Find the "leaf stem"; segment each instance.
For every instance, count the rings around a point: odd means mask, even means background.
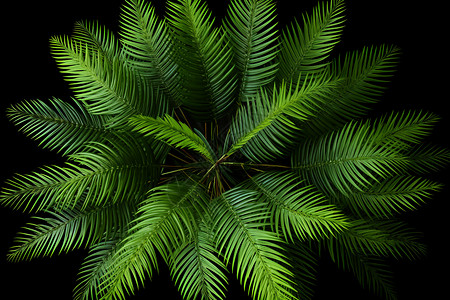
[[[222,162],[223,165],[227,165],[244,167],[248,166],[249,167],[267,167],[278,168],[289,169],[292,167],[288,166],[273,164],[262,164],[248,163],[230,162]]]

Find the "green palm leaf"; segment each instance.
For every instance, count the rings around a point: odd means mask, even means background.
[[[295,141],[295,135],[299,130],[293,120],[307,120],[314,112],[319,102],[328,97],[331,89],[335,86],[335,82],[331,82],[323,75],[320,79],[317,77],[313,80],[306,80],[301,88],[292,89],[292,85],[290,86],[283,84],[273,90],[272,94],[263,89],[252,102],[249,102],[241,106],[232,122],[230,126],[230,134],[233,144],[227,154],[228,157],[239,150],[248,158],[253,161],[272,160],[281,156],[285,156],[287,151]]]
[[[309,243],[302,243],[296,240],[295,243],[291,243],[285,246],[291,269],[294,275],[293,279],[296,289],[296,293],[293,295],[298,299],[302,299],[309,300],[314,299],[314,289],[316,286],[318,279],[318,268],[319,264],[318,260],[318,256],[313,250]]]
[[[344,1],[340,0],[335,0],[327,2],[323,2],[316,7],[311,15],[304,15],[302,26],[296,20],[292,25],[282,32],[281,41],[281,50],[279,54],[279,71],[277,74],[277,81],[295,82],[299,81],[302,82],[306,74],[317,73],[327,66],[326,60],[334,47],[338,42],[342,33],[344,19],[343,15],[344,7]]]
[[[354,51],[346,54],[343,58],[339,57],[331,62],[327,68],[330,78],[336,81],[336,88],[333,92],[333,96],[319,103],[320,107],[316,111],[315,115],[310,118],[304,124],[302,133],[308,137],[315,137],[327,133],[333,129],[341,127],[350,120],[356,119],[367,113],[380,98],[386,88],[387,83],[393,74],[399,58],[400,51],[397,47],[384,45],[377,47],[366,47],[359,51]]]
[[[210,162],[214,162],[215,153],[211,153],[211,149],[202,138],[190,129],[186,124],[179,122],[169,115],[165,115],[164,118],[154,118],[143,116],[135,116],[130,119],[130,123],[135,131],[139,132],[147,136],[151,136],[158,140],[166,143],[169,145],[179,148],[188,148],[197,152],[207,158]]]
[[[433,127],[439,119],[438,116],[431,113],[425,113],[421,111],[403,111],[400,113],[396,113],[392,112],[391,114],[385,115],[375,121],[373,125],[374,131],[373,136],[376,137],[376,142],[382,143],[384,147],[391,147],[400,150],[405,151],[422,142],[424,138],[430,134]]]
[[[233,73],[233,67],[231,63],[231,50],[226,42],[223,30],[214,28],[210,12],[205,4],[198,0],[179,0],[168,3],[169,17],[168,21],[172,28],[179,50],[177,51],[182,79],[182,85],[185,92],[183,96],[183,105],[190,114],[201,120],[219,119],[223,116],[227,109],[234,104],[235,77]]]
[[[427,179],[410,176],[397,176],[374,184],[361,191],[354,191],[345,197],[343,196],[334,200],[339,204],[350,209],[356,216],[363,218],[369,217],[382,218],[388,218],[398,214],[403,211],[409,210],[413,210],[425,202],[425,199],[430,198],[433,192],[439,191],[442,187],[442,185]]]
[[[148,83],[144,83],[142,76],[129,67],[124,61],[124,57],[118,54],[111,58],[104,56],[101,52],[89,49],[89,45],[78,42],[67,37],[56,37],[51,40],[53,54],[63,74],[66,74],[66,79],[76,93],[76,98],[85,103],[90,113],[97,115],[111,115],[117,117],[113,120],[119,124],[128,117],[134,114],[140,114],[152,116],[158,116],[167,112],[167,102],[159,91]]]
[[[54,212],[49,212],[50,216],[45,218],[35,217],[38,222],[29,224],[15,239],[16,244],[9,250],[8,259],[12,261],[27,260],[40,256],[51,256],[57,253],[67,252],[79,248],[84,245],[89,245],[98,241],[103,238],[111,238],[119,232],[125,232],[128,227],[128,223],[132,220],[132,204],[124,202],[111,205],[100,208],[97,207],[81,209],[79,206],[69,210]]]
[[[165,97],[173,105],[180,105],[181,90],[180,89],[180,76],[178,72],[178,66],[174,60],[175,50],[165,20],[161,20],[156,16],[154,7],[150,4],[140,0],[127,0],[122,10],[120,22],[121,28],[120,33],[124,50],[132,59],[129,63],[130,67],[134,68],[143,76],[163,91]]]
[[[78,283],[74,290],[74,299],[79,300],[84,300],[91,299],[103,296],[102,292],[100,289],[104,276],[108,273],[108,269],[112,267],[114,255],[120,244],[120,239],[109,240],[103,241],[93,246],[90,250],[88,255],[83,262],[78,275]]]
[[[71,154],[84,148],[85,144],[93,141],[97,142],[101,142],[108,138],[111,134],[111,129],[105,128],[105,124],[109,121],[107,117],[92,115],[87,111],[85,107],[74,101],[72,105],[59,99],[54,98],[47,102],[39,100],[27,101],[14,105],[7,110],[8,116],[20,130],[32,138],[38,140],[41,147],[56,150],[64,155]]]
[[[258,93],[259,88],[269,83],[271,83],[277,70],[277,66],[274,62],[277,52],[277,31],[275,28],[275,4],[270,0],[232,0],[229,6],[227,19],[224,20],[224,25],[229,36],[231,48],[232,48],[239,81],[239,102],[244,102],[249,100]]]
[[[91,53],[96,52],[100,53],[110,64],[114,59],[120,52],[119,42],[113,33],[105,27],[100,25],[98,21],[94,22],[83,21],[75,22],[72,38],[74,42],[84,45]]]
[[[407,156],[410,164],[410,171],[414,173],[425,173],[436,172],[442,169],[450,160],[450,152],[449,150],[436,145],[423,144],[419,144],[414,147],[407,152]]]
[[[373,220],[369,222],[366,220],[361,219],[359,220],[354,220],[348,230],[339,235],[328,240],[328,248],[332,257],[336,261],[345,261],[344,253],[360,254],[366,256],[405,258],[412,260],[425,254],[425,246],[419,242],[420,235],[405,226],[402,222],[389,220],[377,221]]]
[[[327,135],[319,139],[311,139],[304,142],[292,156],[292,168],[296,169],[302,177],[307,179],[311,183],[319,187],[322,192],[333,195],[337,192],[345,195],[353,192],[353,190],[361,191],[372,182],[397,174],[406,169],[408,162],[405,156],[389,147],[382,147],[379,137],[381,132],[389,132],[390,128],[383,127],[383,130],[373,133],[368,122],[360,124],[356,123],[350,123],[340,130]]]
[[[179,287],[181,294],[184,299],[197,299],[201,296],[202,299],[225,299],[225,288],[227,281],[227,277],[224,272],[226,269],[224,264],[218,258],[218,253],[214,246],[210,228],[204,220],[199,226],[198,231],[184,246],[177,249],[173,256],[173,261],[171,264],[172,276],[175,282]]]
[[[269,222],[269,216],[268,211],[262,203],[258,204],[255,200],[257,193],[240,188],[236,188],[223,194],[216,201],[212,209],[213,214],[215,238],[219,249],[227,261],[231,263],[233,272],[235,272],[240,282],[253,298],[270,299],[289,299],[292,295],[293,291],[290,285],[292,273],[287,269],[286,259],[279,251],[281,247],[281,240],[272,232],[260,228]]]
[[[415,147],[429,132],[432,125],[436,120],[435,116],[431,114],[404,112],[400,114],[393,113],[388,116],[384,116],[372,122],[368,121],[361,123],[349,123],[340,130],[324,136],[319,139],[310,139],[303,143],[292,156],[292,167],[299,171],[301,175],[320,187],[323,192],[332,195],[336,195],[336,190],[345,195],[354,193],[365,192],[364,188],[384,178],[399,174],[412,166],[416,169],[419,163],[412,164],[415,158],[420,162],[422,156],[424,165],[428,156],[430,158],[429,167],[448,159],[448,153],[443,150],[438,153],[423,154],[411,153]],[[400,116],[402,121],[398,121]]]
[[[104,295],[103,299],[123,299],[127,293],[133,293],[136,284],[142,284],[144,279],[152,276],[153,268],[157,268],[157,253],[160,253],[167,262],[172,252],[183,246],[186,241],[197,232],[196,216],[206,211],[206,197],[197,183],[180,182],[159,186],[151,190],[150,195],[139,209],[138,216],[134,221],[130,233],[123,241],[113,257],[112,265],[103,278],[101,290]]]
[[[267,204],[271,212],[271,223],[278,234],[281,228],[282,235],[287,240],[294,241],[294,236],[300,240],[311,239],[319,239],[327,236],[336,234],[343,230],[347,226],[344,215],[332,206],[326,204],[323,196],[314,191],[313,187],[309,186],[300,186],[300,182],[293,172],[266,172],[253,177],[242,184],[243,188],[255,190],[260,193],[259,197],[261,202]]]
[[[138,142],[130,138],[126,140],[118,135],[112,146],[98,143],[89,145],[92,151],[79,153],[71,155],[71,160],[77,164],[67,162],[66,167],[52,166],[42,168],[42,171],[18,177],[8,181],[10,188],[4,188],[0,200],[5,205],[11,206],[16,209],[21,209],[25,211],[38,211],[53,208],[63,209],[67,207],[72,207],[81,202],[83,207],[90,205],[102,205],[108,202],[120,202],[130,198],[129,194],[133,195],[132,199],[138,198],[146,191],[146,187],[150,186],[149,181],[154,184],[159,177],[159,165],[155,161],[150,145]]]

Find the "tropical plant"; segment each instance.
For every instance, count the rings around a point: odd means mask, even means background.
[[[68,161],[64,164],[48,166],[27,175],[18,175],[8,181],[1,194],[1,204],[35,215],[34,220],[19,233],[8,257],[11,262],[56,255],[80,248],[89,248],[89,253],[82,264],[74,299],[123,299],[151,278],[161,263],[167,264],[174,282],[184,299],[224,299],[231,272],[253,299],[309,299],[313,297],[318,258],[327,254],[340,268],[354,273],[359,282],[384,298],[395,299],[388,259],[416,259],[426,251],[418,235],[399,218],[402,212],[417,209],[442,186],[425,175],[442,167],[450,157],[447,150],[423,142],[439,119],[435,114],[421,111],[402,111],[366,118],[367,114],[379,100],[394,71],[399,54],[398,47],[386,45],[368,47],[343,55],[331,55],[343,32],[345,7],[343,0],[332,0],[320,4],[301,19],[278,32],[274,0],[231,0],[224,20],[220,23],[213,18],[206,4],[198,0],[172,0],[167,3],[167,16],[159,18],[152,5],[141,0],[126,0],[121,12],[119,37],[96,22],[77,22],[72,35],[51,38],[52,54],[74,93],[73,100],[26,101],[9,107],[8,116],[26,134],[40,142],[40,146],[57,151]]]

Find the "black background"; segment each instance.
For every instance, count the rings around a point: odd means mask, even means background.
[[[36,143],[23,136],[5,119],[5,109],[10,105],[26,99],[45,99],[53,97],[68,99],[72,94],[60,75],[49,53],[49,38],[54,35],[70,34],[75,20],[98,20],[113,30],[117,31],[121,0],[93,0],[45,1],[16,1],[2,8],[2,81],[0,109],[2,162],[0,182],[16,173],[27,173],[44,164],[58,163],[62,160],[55,154],[38,148]],[[448,25],[445,18],[445,8],[436,1],[425,2],[396,0],[347,0],[347,21],[343,39],[335,53],[358,49],[364,46],[386,43],[398,45],[403,53],[397,72],[376,112],[414,108],[435,112],[443,118],[429,141],[450,148],[448,134],[450,118],[447,106],[448,98]],[[428,246],[428,257],[411,263],[407,261],[393,262],[395,283],[398,288],[399,299],[441,299],[448,295],[448,257],[449,175],[449,167],[434,177],[448,186],[419,211],[406,214],[404,218],[425,235],[423,239]],[[70,254],[51,258],[38,259],[24,263],[10,263],[6,261],[7,250],[12,244],[14,235],[30,218],[2,206],[0,210],[0,228],[2,236],[0,241],[0,285],[3,299],[71,299],[71,292],[76,283],[75,278],[85,251],[81,249]],[[327,260],[322,260],[316,299],[378,299],[360,288],[352,276],[336,270]],[[162,269],[161,274],[146,284],[146,288],[129,299],[154,298],[179,299],[166,270]],[[285,25],[305,11],[309,11],[318,1],[296,1],[278,0],[277,4],[280,24]],[[228,295],[230,299],[247,299],[238,284],[232,280]],[[219,19],[224,13],[228,1],[208,1],[214,13]],[[163,1],[153,1],[160,13],[164,12]]]

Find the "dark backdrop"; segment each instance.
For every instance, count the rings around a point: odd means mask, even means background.
[[[48,39],[53,35],[70,34],[74,22],[82,19],[97,20],[115,30],[122,0],[23,1],[12,2],[2,8],[2,69],[3,73],[0,106],[2,163],[1,182],[15,173],[27,173],[44,164],[59,163],[60,159],[54,154],[37,148],[37,143],[23,136],[5,119],[5,108],[24,99],[44,99],[55,97],[66,99],[72,95],[59,73],[49,53]],[[425,2],[397,0],[347,0],[347,25],[342,42],[336,51],[341,52],[360,48],[367,45],[396,44],[402,48],[403,53],[397,73],[377,110],[381,112],[395,109],[414,108],[428,110],[439,114],[442,119],[431,140],[440,145],[449,147],[448,134],[450,118],[447,106],[448,66],[447,48],[448,26],[444,17],[445,8],[434,1]],[[0,210],[0,228],[2,235],[0,242],[0,267],[2,299],[70,299],[77,272],[84,254],[82,250],[53,258],[38,259],[27,263],[6,263],[6,252],[12,243],[14,234],[28,221],[28,217],[3,207]],[[424,241],[429,247],[428,257],[416,262],[393,262],[400,299],[438,299],[447,294],[448,274],[448,198],[450,194],[447,187],[418,212],[410,213],[405,216],[413,226],[424,233]],[[317,299],[372,299],[371,295],[360,288],[351,276],[337,270],[325,259],[322,263]],[[167,271],[163,268],[160,274],[132,299],[150,298],[158,293],[164,293],[166,299],[178,299],[176,289],[172,287]],[[290,1],[278,0],[279,21],[282,25],[288,23],[295,17],[300,18],[302,12],[310,9],[316,4],[315,0]],[[223,15],[228,1],[213,1],[208,1],[217,17]],[[229,293],[229,299],[247,299],[237,283],[232,282]],[[441,182],[450,185],[448,168],[436,176]],[[153,1],[162,14],[164,1]]]

